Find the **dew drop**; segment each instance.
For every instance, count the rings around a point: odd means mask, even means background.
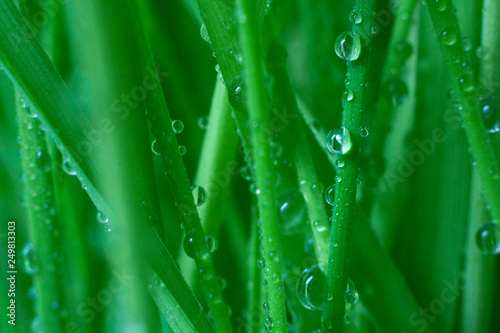
[[[108,223],[108,219],[109,220],[107,217],[103,212],[99,211],[98,210],[96,217],[96,218],[99,223]]]
[[[307,210],[304,198],[301,192],[297,188],[280,194],[277,200],[280,232],[285,235],[290,235],[302,233],[307,226]]]
[[[158,145],[156,140],[154,140],[151,145],[151,151],[152,151],[154,155],[159,156],[161,156]]]
[[[500,100],[494,96],[490,96],[482,101],[481,115],[483,123],[489,133],[495,133],[500,131]]]
[[[347,31],[340,34],[337,38],[335,42],[334,48],[337,55],[342,59],[348,61],[353,61],[359,58],[361,50],[361,43],[360,36],[349,31]]]
[[[211,44],[211,42],[206,26],[203,24],[201,27],[200,32],[201,36],[207,43]]]
[[[251,181],[252,180],[250,168],[248,165],[246,165],[242,167],[240,171],[241,176],[247,181]]]
[[[455,44],[457,40],[457,34],[455,29],[450,29],[442,32],[441,37],[443,44],[450,46]]]
[[[361,126],[360,129],[360,135],[363,139],[364,138],[368,137],[369,133],[369,132],[366,126]]]
[[[65,173],[71,176],[73,176],[77,174],[77,173],[73,167],[69,157],[67,157],[63,159],[63,161],[62,168]]]
[[[263,304],[263,309],[267,312],[271,311],[270,310],[269,304],[266,300]]]
[[[447,0],[436,0],[436,6],[437,10],[442,12],[446,10],[447,8]]]
[[[23,264],[23,268],[26,274],[30,275],[34,275],[38,270],[36,263],[36,258],[33,243],[29,242],[28,241],[21,251],[21,256]]]
[[[187,255],[192,258],[196,258],[196,254],[194,246],[195,240],[195,238],[194,233],[187,233],[184,240],[184,249]]]
[[[331,153],[344,155],[350,152],[352,145],[352,141],[350,135],[350,133],[348,129],[344,127],[339,127],[341,128],[336,128],[328,132],[326,140],[326,144],[327,148]]]
[[[259,268],[261,269],[265,269],[266,265],[265,263],[265,259],[263,258],[259,258],[261,259],[258,259],[257,263]]]
[[[328,204],[333,206],[335,202],[335,184],[332,184],[326,189],[325,194],[325,199]]]
[[[345,297],[345,301],[350,304],[354,304],[358,303],[359,299],[359,294],[357,290],[355,289],[347,289],[346,292]]]
[[[343,96],[344,100],[347,101],[352,101],[354,98],[354,92],[353,94],[352,90],[348,89],[344,91]]]
[[[385,88],[393,106],[401,106],[405,104],[408,100],[408,89],[406,85],[403,81],[398,78],[393,78],[388,81]]]
[[[485,255],[496,255],[500,253],[500,231],[497,224],[493,222],[488,222],[480,226],[476,234],[476,243],[480,251]]]
[[[352,11],[349,16],[349,20],[354,24],[361,24],[363,22],[363,18],[362,14],[355,12],[357,11]]]
[[[193,185],[191,188],[194,200],[196,206],[200,206],[204,204],[207,198],[207,195],[205,189],[201,186]]]
[[[209,253],[211,253],[215,252],[218,248],[219,245],[217,239],[212,236],[206,236],[205,238],[207,245],[207,246]]]
[[[179,148],[179,152],[181,156],[184,156],[186,154],[186,150],[187,151],[185,146],[181,145],[177,148]]]
[[[378,34],[379,30],[377,26],[374,25],[370,27],[370,32],[372,36],[374,36]]]
[[[171,122],[173,130],[175,134],[180,134],[184,129],[184,125],[182,121],[180,120],[172,120],[172,122]]]
[[[305,269],[297,280],[296,289],[298,298],[301,304],[306,308],[312,310],[322,310],[326,301],[326,277],[318,265],[314,265]]]
[[[463,77],[459,79],[459,84],[462,90],[466,92],[470,92],[470,91],[474,90],[474,84],[472,79],[468,76],[463,76]]]
[[[206,116],[202,117],[200,117],[197,122],[199,128],[203,130],[206,130],[208,127],[208,117]]]
[[[345,163],[343,159],[340,158],[336,160],[335,163],[338,168],[343,168],[345,165]]]

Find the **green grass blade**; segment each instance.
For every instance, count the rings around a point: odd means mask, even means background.
[[[329,295],[323,317],[322,326],[322,332],[342,332],[344,324],[345,302],[345,295],[348,276],[352,229],[352,224],[354,209],[356,205],[356,196],[361,138],[360,133],[362,125],[362,112],[365,107],[365,88],[367,68],[367,63],[369,59],[371,44],[371,35],[370,31],[375,7],[375,1],[369,0],[357,0],[354,11],[364,18],[360,25],[353,24],[353,31],[362,39],[364,47],[361,52],[360,58],[347,63],[346,88],[353,96],[353,100],[344,100],[343,107],[342,127],[346,129],[350,135],[353,147],[350,149],[349,156],[341,156],[345,165],[337,170],[337,182],[335,188],[334,206],[332,212],[333,216],[331,232],[327,281],[327,291]]]
[[[236,93],[245,94],[248,101],[248,110],[250,125],[251,140],[253,151],[253,161],[255,165],[255,173],[258,204],[261,222],[263,252],[266,265],[265,273],[267,296],[271,321],[268,325],[273,331],[282,332],[287,331],[287,324],[283,285],[281,270],[280,240],[278,229],[277,213],[275,205],[276,200],[273,161],[271,156],[270,135],[270,114],[266,98],[266,92],[264,88],[264,72],[262,62],[262,54],[258,13],[258,4],[251,0],[242,0],[237,2],[240,37],[243,62],[246,72],[245,85],[238,87]]]

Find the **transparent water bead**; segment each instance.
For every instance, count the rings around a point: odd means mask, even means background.
[[[28,241],[21,251],[21,255],[23,266],[24,271],[29,275],[33,275],[38,271],[36,263],[36,259],[35,254],[33,243],[29,242]]]
[[[354,304],[358,303],[359,299],[359,294],[357,290],[352,288],[346,290],[345,298],[346,302],[350,304]]]
[[[336,54],[342,59],[348,61],[353,61],[359,58],[361,50],[361,40],[359,35],[349,31],[347,31],[340,34],[337,38],[335,42],[334,47]]]
[[[326,301],[326,290],[327,282],[326,277],[318,265],[314,265],[305,269],[297,280],[296,289],[298,298],[301,304],[306,308],[312,310],[322,310]]]
[[[107,217],[103,212],[99,211],[98,210],[96,217],[97,221],[100,223],[108,223],[109,219]]]
[[[185,155],[187,151],[185,146],[181,145],[177,148],[179,148],[179,152],[181,156],[184,156]]]
[[[74,169],[72,165],[69,157],[67,157],[63,159],[63,161],[62,168],[65,173],[71,176],[73,176],[77,174],[76,170]]]
[[[195,185],[191,188],[194,200],[196,206],[200,206],[204,204],[207,198],[207,195],[205,189],[201,186]]]
[[[258,259],[257,263],[259,268],[261,269],[265,269],[266,265],[265,263],[265,259],[263,258],[259,258],[261,259]]]
[[[291,235],[303,232],[307,226],[307,211],[304,198],[301,192],[296,189],[294,189],[280,194],[277,200],[279,212],[278,216],[280,220],[279,223],[280,232],[285,235]]]
[[[337,154],[344,155],[350,152],[352,146],[352,142],[349,130],[344,127],[340,127],[329,131],[327,135],[326,142],[327,149],[332,153]]]
[[[196,240],[196,236],[194,232],[187,233],[184,239],[184,249],[187,255],[192,258],[196,258],[195,244]],[[218,243],[217,239],[211,236],[206,236],[205,239],[206,245],[207,243],[208,252],[211,253],[215,252],[218,248]]]
[[[364,126],[361,126],[360,129],[360,135],[363,139],[364,138],[368,137],[369,133],[368,128]]]
[[[405,83],[401,79],[397,78],[393,78],[388,81],[385,88],[387,93],[389,96],[393,106],[401,106],[405,104],[408,100],[408,89]]]
[[[154,140],[151,145],[151,151],[152,151],[154,155],[159,156],[161,156],[161,153],[160,153],[158,145],[156,140]]]
[[[199,128],[203,130],[206,130],[208,127],[208,117],[206,116],[202,117],[200,117],[197,122]]]
[[[443,44],[450,46],[455,44],[457,41],[457,33],[456,29],[449,29],[442,32],[441,37]]]
[[[490,96],[492,97],[487,98],[482,101],[481,115],[483,123],[489,133],[495,133],[500,131],[500,100],[494,96]]]
[[[357,11],[352,11],[349,16],[349,20],[354,24],[361,24],[363,22],[363,18],[362,14],[355,12]]]
[[[175,134],[180,134],[184,129],[184,125],[182,121],[180,120],[172,120],[172,122],[171,122],[173,130]]]
[[[211,236],[207,236],[206,235],[205,240],[207,244],[208,251],[211,253],[215,252],[218,248],[219,245],[217,240],[215,237]]]
[[[335,202],[335,184],[332,184],[326,189],[325,194],[325,199],[328,204],[333,206]]]
[[[344,91],[343,95],[344,101],[348,101],[349,102],[353,100],[354,98],[354,92],[353,94],[352,90],[348,89]]]
[[[211,44],[211,42],[206,26],[203,24],[201,27],[200,32],[201,36],[207,43]]]
[[[480,226],[476,234],[476,243],[480,251],[485,255],[496,255],[500,253],[500,231],[497,224],[493,222],[489,222]]]

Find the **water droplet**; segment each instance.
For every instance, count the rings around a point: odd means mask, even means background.
[[[184,129],[184,125],[182,121],[180,120],[172,120],[172,122],[171,122],[173,130],[175,134],[180,134]]]
[[[346,292],[345,297],[345,301],[350,304],[354,304],[358,303],[359,299],[359,294],[357,290],[355,289],[347,289]]]
[[[211,42],[206,26],[203,24],[201,27],[200,32],[201,36],[207,43],[211,44]]]
[[[263,304],[263,309],[267,312],[271,311],[270,310],[269,304],[266,300]]]
[[[325,194],[325,199],[328,204],[333,206],[335,201],[335,184],[332,184],[326,189]]]
[[[329,319],[325,319],[323,322],[324,326],[329,329],[331,329],[333,326],[333,324],[331,320]]]
[[[262,269],[264,269],[266,267],[265,260],[264,258],[259,258],[261,259],[258,259],[257,263],[259,268]]]
[[[355,12],[357,11],[352,11],[349,16],[349,20],[354,24],[361,24],[363,20],[363,18],[362,14]]]
[[[220,290],[224,290],[225,289],[227,284],[225,279],[223,277],[219,276],[217,278],[217,282],[219,286]]]
[[[351,323],[351,319],[350,316],[346,315],[344,317],[344,323],[348,325],[349,324]]]
[[[196,258],[196,254],[194,246],[195,240],[195,238],[194,233],[187,233],[184,240],[184,249],[187,255],[192,258]]]
[[[24,271],[29,275],[34,275],[38,270],[36,263],[36,258],[33,243],[29,242],[28,241],[21,251],[21,255],[23,264]]]
[[[344,101],[352,101],[354,98],[354,92],[353,94],[352,90],[348,89],[344,91],[343,95]]]
[[[62,168],[65,173],[71,176],[73,176],[77,174],[77,173],[73,167],[69,157],[67,157],[63,159],[63,161]]]
[[[99,211],[98,210],[96,217],[97,221],[100,223],[108,223],[108,219],[109,220],[105,214],[103,212]]]
[[[336,175],[335,178],[336,183],[338,183],[342,182],[342,177],[340,175]]]
[[[283,150],[283,145],[279,142],[271,141],[270,145],[271,149],[271,153],[274,158],[278,158],[282,156]]]
[[[447,8],[447,1],[445,0],[436,0],[436,6],[437,10],[442,12],[446,10]]]
[[[304,270],[298,279],[296,287],[298,299],[305,308],[312,310],[322,310],[323,307],[326,301],[326,277],[318,265],[314,265]]]
[[[487,130],[491,133],[495,133],[500,131],[500,100],[494,96],[490,96],[482,101],[481,115],[483,123]]]
[[[161,156],[157,142],[157,140],[154,140],[151,145],[151,151],[152,151],[154,155],[159,156]]]
[[[345,127],[341,127],[329,131],[327,135],[326,142],[327,149],[332,153],[344,155],[350,152],[352,147],[352,143],[349,130]]]
[[[474,90],[474,86],[473,79],[468,75],[466,75],[459,79],[459,84],[462,90],[466,92],[470,92],[470,91]]]
[[[387,81],[385,89],[390,98],[393,106],[404,105],[408,100],[408,89],[406,85],[403,81],[398,78],[394,78]]]
[[[366,128],[368,127],[362,126],[360,128],[360,135],[363,139],[364,138],[368,137],[369,133],[368,129]]]
[[[318,232],[323,232],[328,230],[327,224],[320,221],[314,221],[313,225],[315,230]]]
[[[343,159],[340,158],[336,160],[335,163],[338,168],[343,168],[345,165],[345,163]]]
[[[353,61],[359,58],[361,50],[361,41],[359,35],[349,31],[347,31],[340,34],[337,38],[335,42],[334,48],[337,55],[342,59],[348,61]]]
[[[234,109],[239,110],[245,110],[246,106],[246,99],[245,94],[244,83],[241,77],[237,77],[232,81],[228,87],[228,98],[230,102]]]
[[[205,130],[208,128],[208,117],[206,116],[202,117],[200,117],[197,122],[198,125],[200,129]]]
[[[488,222],[480,226],[476,234],[476,243],[480,251],[485,255],[496,255],[500,253],[500,231],[497,224],[493,222]]]
[[[204,204],[207,198],[207,195],[205,189],[201,186],[199,186],[195,185],[191,188],[194,200],[196,206],[200,206]]]
[[[187,151],[185,146],[181,145],[177,148],[179,148],[179,152],[181,156],[184,156],[186,154],[186,150]]]
[[[248,165],[246,165],[241,168],[240,173],[243,178],[248,181],[250,181],[252,180],[250,168]]]
[[[457,34],[455,29],[450,29],[442,32],[441,37],[443,44],[450,46],[455,44],[457,40]]]
[[[205,238],[207,245],[207,246],[209,253],[211,253],[215,252],[218,248],[218,243],[217,239],[212,236],[206,236]]]
[[[277,202],[279,210],[279,224],[280,232],[285,235],[291,235],[301,233],[304,231],[307,226],[307,210],[304,198],[301,192],[296,189],[295,189],[282,193],[278,196]]]
[[[376,35],[378,34],[379,30],[377,26],[374,25],[370,27],[370,31],[371,35],[375,36]]]

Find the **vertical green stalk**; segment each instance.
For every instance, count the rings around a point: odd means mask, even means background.
[[[258,215],[253,208],[250,240],[249,245],[249,254],[247,262],[249,271],[248,273],[249,279],[247,284],[249,293],[248,304],[248,320],[250,327],[247,327],[247,332],[252,333],[260,333],[261,331],[263,320],[261,307],[263,303],[262,300],[262,269],[256,264],[259,259],[261,250],[260,245],[258,219]],[[254,206],[255,204],[255,200],[253,200]]]
[[[473,158],[477,164],[477,169],[488,206],[494,221],[500,223],[500,168],[491,141],[481,119],[479,109],[479,103],[474,76],[467,63],[463,47],[462,38],[453,9],[451,1],[447,0],[434,1],[426,0],[436,35],[440,44],[448,75],[454,93],[454,97],[458,105],[457,110],[462,120]],[[463,63],[467,65],[464,69]]]
[[[476,234],[481,225],[487,222],[489,218],[481,192],[481,185],[478,174],[474,171],[471,189],[470,212],[465,255],[465,282],[467,287],[464,291],[462,306],[462,333],[487,332],[491,330],[493,300],[494,296],[493,292],[495,283],[495,258],[482,255],[476,243]],[[498,19],[500,18],[500,2],[492,0],[483,0],[483,9],[481,45],[483,55],[480,59],[480,67],[479,82],[484,84],[488,82],[497,82],[500,75],[499,65],[500,53],[500,44]],[[483,92],[482,98],[488,100],[491,96],[498,97],[498,90],[491,90]]]
[[[45,330],[57,332],[62,331],[62,323],[58,307],[60,301],[59,288],[60,284],[56,273],[60,266],[58,257],[53,255],[59,253],[58,241],[56,235],[58,226],[55,211],[55,204],[51,170],[51,163],[43,133],[38,119],[32,116],[29,105],[25,105],[19,92],[16,92],[17,112],[21,141],[22,163],[24,173],[29,217],[29,229],[33,247],[23,258],[25,266],[31,273],[35,272],[35,283],[37,294],[37,312],[41,318],[42,324]]]
[[[255,170],[258,204],[261,222],[263,251],[266,266],[265,273],[267,294],[270,311],[270,319],[267,324],[276,332],[287,332],[286,310],[284,298],[283,282],[281,272],[280,243],[277,221],[277,213],[275,204],[274,171],[270,143],[271,135],[269,110],[264,87],[264,74],[262,60],[263,59],[258,16],[258,3],[252,0],[237,0],[240,39],[244,67],[246,71],[246,86],[239,87],[240,93],[246,94],[248,101],[248,110],[250,125],[251,140],[253,151],[253,160],[256,168]]]
[[[360,24],[353,24],[353,33],[359,36],[363,47],[358,59],[347,62],[346,87],[345,97],[351,95],[352,98],[346,97],[343,102],[342,126],[350,136],[352,146],[347,156],[342,156],[343,166],[337,170],[334,205],[332,210],[333,218],[331,230],[328,271],[327,276],[327,301],[322,320],[322,332],[330,332],[341,333],[344,325],[345,297],[348,275],[354,210],[356,205],[356,196],[361,138],[360,132],[363,124],[362,117],[362,112],[365,107],[365,87],[368,61],[370,56],[371,42],[371,29],[375,4],[375,0],[357,0],[355,5],[354,12],[364,18]],[[354,42],[353,48],[362,47]],[[344,138],[340,141],[348,142],[350,138]]]

